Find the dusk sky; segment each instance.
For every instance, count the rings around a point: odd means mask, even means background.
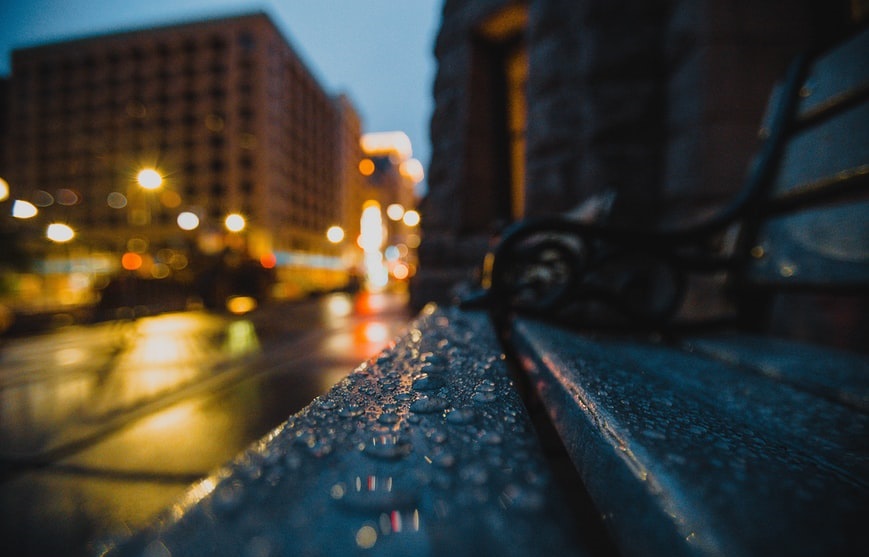
[[[432,108],[432,85],[435,67],[433,45],[440,19],[442,0],[267,0],[252,2],[241,0],[20,0],[0,3],[0,75],[9,76],[12,50],[54,41],[226,15],[263,11],[270,15],[322,85],[331,94],[348,93],[362,117],[365,132],[403,130],[411,139],[415,155],[427,168],[430,156],[428,129]]]

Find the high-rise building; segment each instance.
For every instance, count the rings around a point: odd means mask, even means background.
[[[311,260],[320,268],[341,273],[340,247],[328,241],[325,233],[331,225],[345,225],[348,216],[343,203],[348,167],[355,169],[360,155],[341,148],[353,142],[346,135],[355,132],[357,144],[361,127],[350,101],[329,96],[267,15],[259,13],[86,38],[17,50],[13,53],[7,107],[8,134],[4,171],[14,197],[33,204],[40,214],[26,224],[34,229],[29,247],[44,257],[52,253],[42,233],[49,222],[63,222],[77,234],[66,250],[72,261],[98,261],[110,270],[122,265],[120,254],[135,253],[142,260],[131,258],[139,274],[158,278],[180,270],[170,263],[200,253],[236,252],[279,268],[287,281]],[[150,184],[139,175],[143,169],[153,170]],[[348,131],[345,119],[358,122]],[[319,274],[319,281],[340,280]]]

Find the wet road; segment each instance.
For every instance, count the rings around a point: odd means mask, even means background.
[[[264,309],[236,318],[198,312],[162,315],[131,322],[68,328],[46,335],[16,340],[0,349],[0,541],[14,555],[87,555],[90,542],[140,526],[180,496],[188,486],[240,452],[349,373],[357,365],[383,348],[406,324],[408,316],[401,296],[333,294],[314,301]]]

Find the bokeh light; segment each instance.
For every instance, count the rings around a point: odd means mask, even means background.
[[[387,215],[391,220],[396,221],[401,220],[405,213],[405,209],[402,205],[397,203],[393,203],[388,206],[386,210]]]
[[[124,269],[129,271],[133,271],[137,270],[141,267],[143,263],[143,259],[138,253],[132,252],[127,252],[123,254],[121,260],[121,264]]]
[[[200,223],[199,217],[193,212],[186,211],[179,214],[176,220],[178,225],[182,230],[186,230],[188,231],[196,229]]]
[[[19,219],[28,219],[38,215],[38,210],[36,206],[29,202],[21,200],[14,200],[12,207],[12,216]]]
[[[363,176],[372,176],[375,170],[375,166],[374,162],[370,159],[366,158],[361,160],[358,165],[359,171]]]
[[[243,216],[237,213],[232,213],[227,216],[224,222],[225,226],[229,231],[234,232],[239,232],[243,230],[246,226],[246,222]]]
[[[421,219],[420,214],[416,211],[410,210],[405,212],[403,218],[403,222],[408,226],[415,226],[419,224]]]
[[[107,195],[107,202],[108,206],[115,209],[119,209],[124,208],[127,204],[127,198],[122,193],[118,192],[112,192]]]
[[[269,252],[260,256],[260,263],[263,268],[268,269],[272,269],[276,267],[277,263],[277,256],[273,253]]]
[[[399,280],[403,280],[409,277],[409,268],[402,263],[397,263],[394,267],[392,271],[394,277]]]
[[[157,189],[162,185],[163,179],[161,175],[154,169],[150,168],[144,168],[137,175],[137,181],[141,187],[150,190]]]
[[[344,239],[345,233],[343,229],[339,226],[335,225],[330,227],[327,231],[326,235],[328,240],[333,243],[340,243]]]
[[[53,223],[48,225],[46,232],[46,237],[52,241],[62,243],[70,241],[75,237],[75,232],[70,226],[62,223]]]
[[[399,170],[402,175],[410,179],[415,183],[418,183],[422,181],[425,175],[422,163],[419,160],[411,158],[401,163]]]

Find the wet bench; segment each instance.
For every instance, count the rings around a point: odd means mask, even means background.
[[[505,345],[527,375],[529,405],[549,417],[620,555],[857,555],[869,547],[865,516],[869,516],[869,359],[866,355],[869,270],[869,32],[864,31],[830,50],[797,60],[772,95],[761,133],[764,140],[744,188],[731,205],[699,223],[666,229],[644,230],[578,223],[558,216],[522,222],[507,230],[487,263],[486,290],[466,304],[489,307]],[[833,316],[796,340],[770,335],[773,321],[797,320],[799,303],[810,306],[809,319],[821,320],[831,307]],[[815,334],[837,342],[836,335],[850,334],[858,353],[808,343]],[[721,309],[698,317],[698,306],[714,305]]]
[[[869,274],[866,263],[867,157],[867,33],[837,49],[797,63],[774,94],[758,163],[739,199],[714,218],[683,230],[637,231],[582,225],[556,218],[526,223],[508,233],[495,253],[488,290],[474,301],[490,311],[429,307],[389,349],[368,362],[231,463],[197,485],[148,529],[104,546],[109,555],[680,555],[855,554],[869,546],[865,517],[869,508],[869,369],[865,356],[756,334],[776,297],[819,291],[865,299]],[[680,312],[700,279],[715,279],[723,273],[728,278],[722,290],[733,303],[733,318],[683,322]],[[734,225],[741,234],[729,252],[711,251]],[[553,474],[559,451],[569,456],[576,474]],[[710,325],[737,332],[707,334]]]
[[[566,499],[553,479],[527,413],[514,386],[501,348],[486,314],[428,307],[393,346],[354,372],[220,471],[192,487],[187,495],[145,530],[125,540],[107,541],[101,551],[114,555],[438,555],[471,556],[586,555]]]

